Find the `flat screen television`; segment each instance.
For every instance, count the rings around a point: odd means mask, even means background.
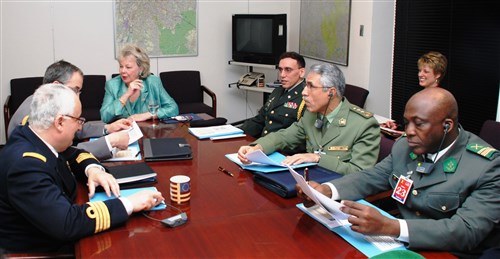
[[[232,59],[235,61],[250,63],[277,65],[279,61],[279,56],[286,51],[287,29],[287,21],[286,14],[234,14],[232,17]]]

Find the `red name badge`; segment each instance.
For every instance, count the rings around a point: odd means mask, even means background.
[[[411,188],[413,181],[405,176],[401,175],[394,190],[392,194],[392,198],[401,203],[404,204],[407,198]]]

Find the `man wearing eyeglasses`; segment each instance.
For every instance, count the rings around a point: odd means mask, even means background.
[[[0,153],[0,236],[0,246],[10,253],[43,252],[51,252],[72,253],[75,241],[79,239],[123,224],[132,213],[150,209],[164,200],[160,192],[147,190],[127,197],[120,197],[120,188],[114,177],[106,171],[93,155],[83,150],[71,147],[75,133],[80,130],[85,120],[80,117],[82,109],[79,98],[72,90],[62,84],[47,84],[39,87],[33,94],[29,124],[15,128],[5,146]],[[90,198],[94,195],[96,186],[102,186],[108,196],[113,195],[119,198],[76,205],[77,185],[76,179],[86,179]]]
[[[110,124],[105,124],[100,121],[94,121],[86,123],[82,123],[82,130],[77,132],[75,138],[82,140],[94,137],[99,137],[97,140],[78,143],[77,147],[89,151],[100,160],[111,158],[112,154],[111,152],[112,148],[127,149],[129,138],[127,131],[121,131],[129,128],[131,124],[130,120],[122,119]],[[79,68],[72,64],[63,60],[60,60],[50,65],[46,70],[42,84],[53,83],[60,83],[66,85],[78,95],[81,94],[83,82],[83,73]],[[21,125],[26,123],[30,110],[30,106],[33,96],[31,95],[21,104],[12,117],[9,123],[8,132],[9,137],[16,126]]]
[[[247,134],[257,138],[287,127],[300,118],[304,112],[301,93],[304,88],[305,83],[304,79],[305,73],[305,60],[301,55],[295,52],[285,52],[280,56],[279,67],[280,80],[282,87],[278,87],[272,92],[264,105],[259,111],[257,115],[246,120],[240,128]]]
[[[306,145],[306,153],[299,153],[286,157],[283,163],[287,165],[300,164],[306,162],[314,162],[325,168],[332,170],[341,174],[349,174],[374,166],[378,158],[380,139],[380,128],[372,114],[352,104],[344,97],[345,81],[343,74],[335,65],[330,64],[312,65],[306,80],[306,85],[302,93],[307,110],[299,121],[289,127],[260,138],[248,146],[241,146],[238,152],[238,158],[244,163],[251,163],[246,157],[246,153],[259,149],[267,154],[287,148],[293,150],[302,145]]]

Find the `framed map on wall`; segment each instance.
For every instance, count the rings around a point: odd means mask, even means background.
[[[113,4],[114,16],[114,26],[115,56],[124,45],[131,43],[136,44],[145,50],[150,57],[187,56],[196,56],[198,52],[197,9],[197,1],[177,1],[179,0],[145,1],[115,0]]]
[[[351,0],[323,0],[321,1],[301,1],[300,12],[300,24],[299,47],[299,53],[306,57],[325,61],[347,66],[348,62],[349,39],[350,21],[350,14]]]

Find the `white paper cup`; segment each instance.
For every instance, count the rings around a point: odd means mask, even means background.
[[[170,197],[172,201],[177,203],[178,204],[189,201],[190,199],[191,194],[190,189],[190,179],[188,176],[182,175],[175,175],[177,176],[172,176],[170,179]]]

